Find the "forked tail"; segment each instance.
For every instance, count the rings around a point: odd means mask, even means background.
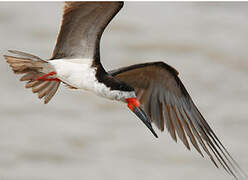
[[[44,68],[48,66],[47,62],[43,60],[36,56],[26,53],[18,51],[9,50],[9,52],[18,55],[19,57],[4,55],[4,57],[12,69],[14,73],[19,74],[24,74],[20,79],[20,81],[27,81],[26,85],[24,86],[27,88],[32,88],[32,92],[37,94],[40,99],[44,97],[44,104],[48,103],[55,94],[60,84],[60,81],[53,81],[55,79],[51,79],[52,81],[48,80],[43,80],[39,77],[47,76],[44,72]]]

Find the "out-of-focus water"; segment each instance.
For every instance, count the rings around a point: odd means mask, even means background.
[[[64,87],[60,88],[57,94],[49,104],[45,105],[29,90],[25,89],[1,57],[0,66],[0,180],[50,180],[89,179],[93,180],[104,179],[131,180],[198,179],[204,180],[215,179],[233,179],[222,170],[216,169],[207,158],[203,159],[194,151],[187,151],[182,144],[173,142],[167,132],[158,133],[160,139],[155,139],[139,120],[122,104],[97,97],[88,92],[82,93],[69,91]],[[102,40],[101,49],[102,61],[106,69],[110,69],[137,63],[161,60],[175,67],[180,73],[180,77],[202,113],[228,149],[244,170],[248,171],[248,129],[248,50],[248,3],[160,3],[127,3],[105,31]],[[53,49],[60,23],[62,3],[2,3],[0,5],[0,55],[6,54],[7,49],[15,49],[35,54],[43,58],[49,58]]]

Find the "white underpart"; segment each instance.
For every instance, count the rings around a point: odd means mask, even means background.
[[[54,60],[47,62],[52,66],[48,69],[44,69],[44,72],[47,73],[53,71],[57,72],[56,73],[56,77],[58,78],[67,84],[76,88],[80,90],[85,90],[93,92],[98,95],[112,100],[117,100],[124,101],[125,103],[125,99],[128,98],[136,97],[135,92],[128,92],[116,90],[112,90],[104,84],[103,83],[99,83],[95,76],[96,72],[96,68],[91,67],[92,61],[91,59],[57,59],[59,60]]]

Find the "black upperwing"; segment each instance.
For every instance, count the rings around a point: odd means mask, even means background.
[[[177,141],[177,136],[190,151],[189,140],[198,152],[203,156],[202,149],[204,150],[216,167],[218,167],[217,162],[230,174],[234,176],[237,179],[247,175],[245,174],[220,141],[214,132],[196,107],[187,91],[178,76],[178,72],[172,67],[162,62],[156,62],[152,63],[147,63],[134,65],[114,70],[109,72],[112,76],[119,80],[124,82],[134,88],[138,99],[143,106],[151,121],[162,131],[164,131],[165,126],[174,140]]]
[[[74,59],[74,58],[81,59],[95,59],[99,61],[100,59],[95,57],[99,57],[99,49],[100,39],[103,32],[106,27],[112,19],[119,11],[123,6],[123,2],[65,2],[64,7],[62,23],[53,54],[51,59],[59,59],[63,58]]]

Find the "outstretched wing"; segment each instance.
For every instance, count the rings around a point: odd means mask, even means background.
[[[68,58],[93,59],[99,55],[99,45],[101,36],[105,28],[112,19],[118,12],[123,6],[123,2],[65,2],[64,7],[62,23],[59,35],[58,36],[55,48],[53,52],[52,59]]]
[[[188,149],[190,149],[189,140],[202,156],[203,156],[200,145],[214,164],[218,167],[217,160],[226,171],[236,177],[243,173],[244,173],[222,144],[196,107],[181,81],[178,77],[178,72],[170,66],[162,62],[155,62],[153,63],[148,63],[135,65],[111,71],[109,73],[117,79],[126,83],[134,88],[138,99],[144,107],[145,111],[149,116],[152,122],[163,132],[165,126],[174,140],[177,141],[178,136]]]

